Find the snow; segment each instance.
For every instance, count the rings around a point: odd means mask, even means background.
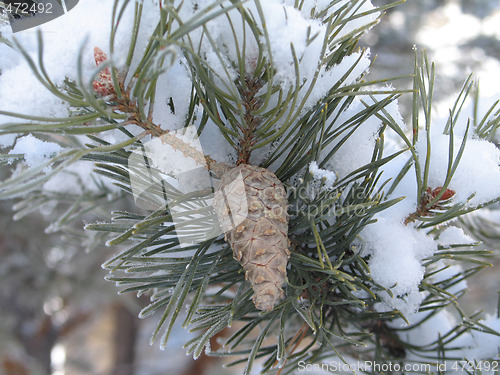
[[[2,134],[4,135],[0,135],[0,148],[3,148],[12,146],[15,142],[15,140],[17,136],[16,134]]]
[[[440,245],[449,246],[455,244],[473,244],[477,242],[474,239],[466,234],[462,229],[458,227],[450,226],[441,232],[437,241]]]
[[[381,121],[373,116],[364,121],[362,125],[357,128],[342,145],[340,148],[327,163],[328,167],[337,173],[340,180],[353,171],[367,164],[371,161],[373,154],[373,149],[377,137],[377,133],[381,125]],[[361,111],[366,108],[359,98],[355,98],[349,107],[343,112],[340,115],[331,129],[332,132],[337,128],[348,122]],[[321,157],[326,157],[349,133],[352,129],[351,125],[347,130],[345,130],[338,136],[326,147],[321,152]]]
[[[220,131],[217,125],[213,121],[208,121],[208,122],[199,138],[203,151],[206,155],[211,157],[215,160],[231,164],[235,164],[237,159],[237,154],[234,148],[220,135]]]
[[[57,153],[62,150],[62,147],[55,143],[44,141],[34,137],[34,136],[30,134],[26,136],[18,138],[14,147],[8,154],[23,154],[27,165],[31,167],[41,164],[48,160]],[[45,171],[49,171],[48,166]]]
[[[313,178],[324,181],[326,189],[327,188],[329,188],[336,182],[337,178],[336,174],[334,172],[324,169],[319,168],[317,162],[312,162],[309,167],[309,171],[313,177]]]
[[[300,78],[304,80],[311,80],[318,67],[322,51],[326,30],[326,26],[313,19],[307,19],[296,9],[290,5],[284,5],[279,1],[267,1],[262,3],[262,10],[265,15],[273,15],[272,22],[267,22],[267,30],[270,42],[271,56],[268,56],[279,69],[276,75],[277,79],[284,83],[286,87],[295,83],[295,69],[293,61],[292,46],[295,52],[295,55],[300,62]],[[308,32],[312,36],[316,36],[314,40],[307,40]]]
[[[386,215],[376,215],[377,222],[367,226],[360,234],[365,244],[360,255],[369,257],[367,262],[371,272],[370,276],[378,284],[388,289],[393,293],[394,297],[390,297],[385,291],[376,292],[389,309],[396,309],[409,316],[417,310],[423,298],[423,294],[418,289],[419,283],[423,279],[425,271],[421,260],[431,255],[437,250],[437,245],[434,240],[423,232],[409,226],[405,226],[401,221]]]
[[[20,63],[21,59],[17,52],[6,44],[0,44],[0,72],[14,67]],[[3,37],[7,37],[12,35],[10,27],[7,23],[3,24],[0,21],[0,33]]]
[[[185,123],[188,114],[192,84],[190,76],[185,66],[179,58],[173,66],[159,77],[157,86],[162,88],[158,90],[155,100],[157,104],[154,108],[153,117],[156,123],[166,129],[174,130],[183,127]],[[172,100],[173,110],[166,105]]]
[[[342,80],[342,84],[339,86],[343,87],[352,84],[365,73],[367,73],[371,62],[369,48],[364,53],[360,52],[355,52],[350,55],[344,57],[340,64],[335,65],[328,70],[323,66],[320,68],[319,77],[314,86],[314,89],[306,100],[305,108],[307,109],[313,106],[321,99],[328,94],[329,90],[339,82]]]
[[[0,109],[11,112],[48,117],[66,117],[68,113],[67,106],[62,100],[52,95],[34,76],[28,65],[24,61],[5,71],[1,65],[0,68],[3,72],[0,76],[0,101],[1,105]],[[0,114],[0,123],[24,122],[24,120],[17,119],[5,116]],[[6,147],[10,144],[4,144]]]

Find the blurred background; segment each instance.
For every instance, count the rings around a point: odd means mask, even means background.
[[[182,344],[190,333],[179,327],[172,336],[166,351],[160,351],[157,344],[150,346],[149,341],[158,317],[139,320],[137,314],[147,303],[147,298],[139,298],[131,294],[118,296],[116,286],[104,280],[106,273],[99,266],[112,255],[112,249],[86,246],[88,239],[78,230],[64,234],[65,240],[61,243],[61,233],[46,233],[48,225],[43,213],[13,221],[12,202],[0,202],[0,374],[13,375],[156,375],[174,374],[185,375],[240,374],[242,369],[222,369],[218,359],[204,356],[195,362],[184,354]],[[489,106],[494,97],[500,98],[500,0],[412,0],[388,11],[382,21],[363,40],[363,45],[371,48],[372,57],[378,56],[370,71],[370,79],[377,79],[413,73],[414,45],[427,51],[430,59],[436,61],[437,78],[435,86],[436,116],[445,117],[463,82],[472,71],[480,79],[482,100]],[[491,267],[469,283],[474,290],[465,301],[469,312],[482,308],[491,312],[496,308],[496,292],[499,282],[497,268]],[[400,101],[403,116],[409,117],[410,95]],[[407,79],[394,82],[396,88],[410,87],[412,82]],[[376,6],[392,2],[386,0],[372,0]],[[212,348],[217,349],[218,341],[213,339]]]

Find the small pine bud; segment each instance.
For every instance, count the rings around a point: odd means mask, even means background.
[[[97,79],[93,81],[92,85],[94,90],[98,95],[103,97],[114,94],[115,91],[114,88],[111,75],[111,71],[109,67],[106,67],[99,73]],[[98,47],[94,47],[94,58],[97,66],[98,66],[107,60],[107,54]]]
[[[438,187],[434,189],[430,188],[429,186],[426,190],[426,192],[427,196],[425,204],[429,203],[433,200],[441,193],[442,187]],[[452,198],[455,194],[455,191],[451,189],[446,189],[441,197],[440,196],[439,202],[443,202],[448,200]]]

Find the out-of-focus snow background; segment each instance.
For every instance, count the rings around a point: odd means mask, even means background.
[[[0,205],[0,374],[16,375],[33,374],[48,374],[48,368],[53,375],[153,375],[176,374],[185,375],[240,374],[242,369],[221,369],[219,359],[203,356],[196,362],[184,355],[182,344],[190,333],[180,328],[173,334],[166,351],[160,351],[157,345],[149,346],[149,340],[157,318],[137,319],[137,314],[147,301],[128,295],[117,296],[117,288],[104,280],[105,273],[99,266],[109,255],[109,249],[93,249],[87,252],[80,246],[61,248],[57,235],[44,234],[46,223],[36,215],[20,222],[12,222],[12,211],[8,202]],[[445,117],[463,82],[472,71],[480,79],[482,100],[485,107],[490,105],[495,97],[500,98],[500,0],[409,0],[408,2],[388,11],[381,23],[363,38],[364,45],[370,47],[372,56],[378,56],[369,73],[373,79],[413,73],[414,46],[427,49],[430,58],[436,62],[437,76],[435,87],[436,117]],[[465,300],[468,312],[481,308],[492,312],[498,302],[492,298],[499,284],[498,272],[493,267],[468,282],[473,291]],[[401,101],[403,116],[409,116],[409,96]],[[410,87],[410,79],[393,82],[397,88]],[[382,5],[390,0],[374,0],[374,5]]]

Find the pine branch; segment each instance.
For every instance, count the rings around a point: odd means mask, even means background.
[[[362,233],[405,197],[392,196],[409,173],[415,173],[415,212],[402,219],[403,229],[424,235],[431,241],[438,239],[446,222],[458,218],[478,236],[498,238],[493,226],[485,228],[483,219],[468,223],[463,215],[499,200],[469,206],[472,196],[462,202],[454,202],[458,193],[450,185],[464,154],[469,126],[457,150],[453,149],[456,127],[466,99],[475,91],[469,76],[452,109],[444,132],[449,138],[447,167],[440,186],[429,186],[434,142],[430,134],[433,106],[434,65],[416,52],[413,80],[412,134],[408,134],[396,120],[391,105],[406,92],[373,87],[388,80],[365,81],[366,55],[356,46],[361,35],[380,20],[376,17],[355,27],[349,26],[388,7],[365,9],[366,0],[332,2],[323,11],[311,8],[311,18],[324,26],[324,35],[310,31],[305,34],[305,45],[321,44],[319,59],[310,76],[301,78],[302,58],[298,44],[288,45],[295,75],[286,82],[279,74],[278,57],[273,51],[264,2],[216,1],[184,18],[191,10],[167,1],[159,5],[159,21],[144,46],[138,38],[144,4],[134,3],[133,28],[124,67],[120,69],[100,49],[95,50],[97,69],[90,78],[84,77],[80,50],[76,81],[67,80],[62,88],[55,85],[48,75],[43,62],[43,38],[38,33],[38,60],[18,43],[13,43],[40,81],[53,95],[73,106],[68,117],[54,118],[0,111],[21,121],[1,125],[0,134],[36,133],[64,145],[66,150],[31,168],[23,167],[23,155],[4,155],[0,162],[16,161],[20,171],[0,183],[1,197],[32,195],[17,206],[19,217],[55,199],[67,207],[51,229],[63,230],[82,215],[93,214],[134,194],[133,181],[137,180],[144,200],[153,209],[137,211],[116,207],[109,222],[88,223],[85,229],[102,233],[108,246],[122,245],[122,251],[102,265],[111,272],[108,277],[125,291],[148,295],[151,300],[140,316],[161,315],[154,336],[164,348],[178,318],[197,335],[185,347],[196,358],[209,349],[210,341],[236,321],[242,325],[230,333],[216,356],[240,355],[232,364],[246,363],[244,373],[249,374],[259,359],[265,372],[280,374],[295,372],[300,362],[317,363],[332,360],[374,359],[380,362],[413,357],[422,362],[454,359],[457,341],[474,331],[495,334],[474,315],[466,315],[459,303],[463,282],[489,264],[491,253],[466,243],[438,246],[432,255],[417,262],[427,270],[419,287],[423,297],[419,310],[430,314],[411,325],[401,311],[391,308],[380,309],[381,303],[394,298],[403,303],[410,296],[377,279],[369,266],[374,257]],[[197,127],[198,136],[210,127],[237,152],[237,167],[274,173],[275,189],[285,183],[288,208],[281,218],[290,222],[282,236],[292,249],[289,265],[281,270],[283,298],[262,312],[252,299],[257,279],[250,286],[244,271],[234,258],[235,238],[225,241],[216,228],[217,216],[209,202],[213,192],[210,187],[187,192],[169,181],[149,160],[137,167],[128,159],[147,136],[160,138],[164,144],[210,170],[218,178],[234,167],[204,154],[153,120],[159,78],[179,57],[188,69],[192,83],[187,114],[181,123]],[[96,194],[50,194],[39,187],[76,160],[94,163],[96,173],[112,180],[123,192],[110,199],[104,184]],[[356,133],[374,119],[382,123],[375,131],[371,158],[335,179],[334,161]],[[424,326],[446,308],[454,310],[460,319],[432,342],[417,346],[404,335]],[[479,138],[492,139],[499,125],[497,102],[482,117],[475,111],[469,127]],[[129,2],[114,2],[110,48],[112,55],[118,28]],[[341,73],[321,97],[311,102],[321,76],[339,67]],[[227,41],[218,41],[209,22],[227,20]],[[129,139],[115,145],[104,140],[105,131],[118,130]],[[383,147],[389,131],[403,146],[391,155]],[[403,160],[391,183],[386,176],[390,162]],[[258,151],[265,151],[260,168],[249,165]],[[423,141],[420,130],[425,128],[425,155],[416,153],[416,145]],[[310,168],[312,163],[329,175],[322,180]],[[460,273],[448,273],[453,264],[469,267]],[[139,127],[143,133],[133,137],[130,126]],[[407,328],[396,328],[396,321],[407,322]],[[260,227],[251,233],[252,240],[262,232]],[[198,234],[212,229],[210,239]],[[349,114],[356,102],[363,108]],[[201,240],[186,244],[183,240],[194,237]],[[307,5],[298,1],[293,12]],[[254,55],[249,56],[249,45],[255,45]],[[172,109],[175,100],[167,97]]]

